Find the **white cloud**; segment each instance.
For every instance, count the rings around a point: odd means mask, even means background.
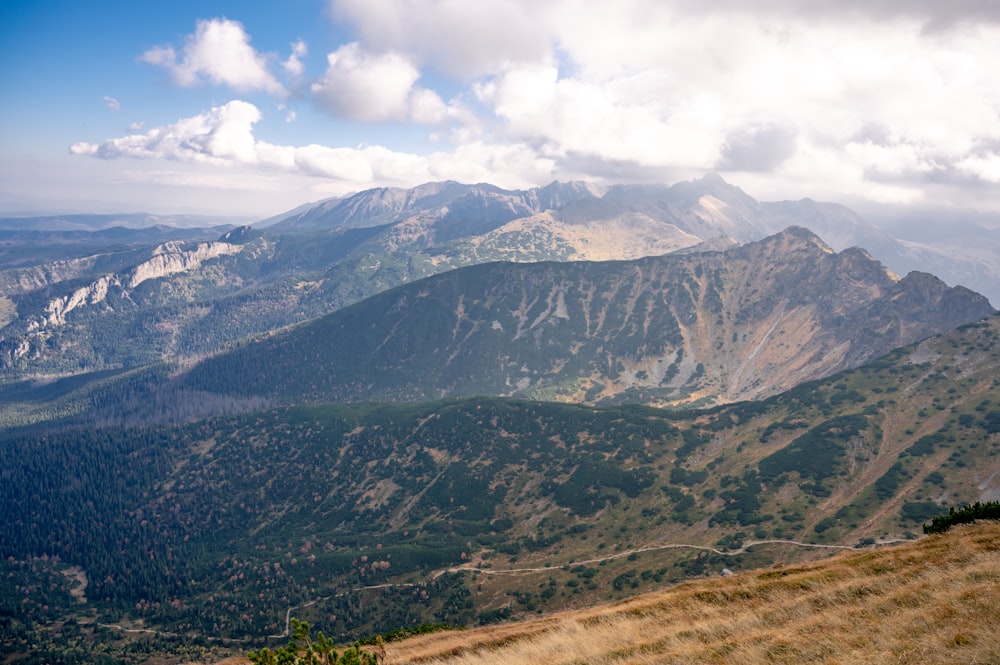
[[[151,130],[144,134],[136,134],[106,141],[99,145],[83,142],[72,145],[70,149],[73,154],[96,156],[109,159],[119,157],[176,159],[184,161],[205,162],[223,165],[237,162],[256,163],[252,127],[260,118],[260,112],[254,105],[241,101],[232,101],[227,104],[190,118],[182,119],[171,125]]]
[[[972,176],[983,182],[994,184],[1000,184],[1000,154],[994,152],[981,155],[973,155],[965,158],[958,162],[957,166],[959,171]]]
[[[250,37],[239,22],[224,19],[198,20],[195,33],[187,37],[183,49],[183,55],[180,59],[172,46],[157,46],[146,51],[140,59],[144,62],[165,68],[170,72],[175,83],[181,86],[191,86],[206,82],[225,85],[241,92],[261,91],[278,96],[284,96],[288,93],[269,70],[267,57],[255,51],[250,44]]]
[[[70,146],[70,153],[109,160],[123,158],[170,160],[187,163],[230,167],[246,167],[325,179],[349,189],[376,186],[385,183],[412,186],[431,179],[486,180],[509,186],[524,186],[538,179],[551,180],[551,163],[538,157],[534,150],[524,145],[496,145],[474,142],[452,151],[421,155],[395,151],[383,146],[331,147],[315,144],[300,146],[285,146],[257,140],[252,128],[261,118],[260,111],[251,103],[235,100],[201,114],[147,132],[108,140],[100,144],[81,142]]]
[[[424,125],[437,125],[464,114],[459,107],[446,104],[436,92],[417,86],[421,73],[409,58],[394,52],[374,53],[366,51],[357,41],[343,46],[328,55],[328,67],[322,78],[311,86],[312,98],[330,113],[350,120],[363,122],[410,121]]]
[[[405,176],[407,161],[411,171],[416,157],[398,154],[379,147],[359,148],[332,148],[314,144],[298,147],[282,146],[256,140],[252,126],[262,118],[257,107],[245,101],[235,100],[204,113],[147,132],[109,140],[99,144],[82,142],[72,145],[70,149],[73,154],[110,159],[122,158],[161,159],[226,166],[249,166],[333,179],[358,184],[375,183],[377,177],[397,178]]]
[[[997,12],[971,2],[824,0],[808,3],[774,0],[699,2],[692,0],[623,0],[614,3],[580,0],[329,0],[333,17],[354,31],[354,41],[329,52],[327,70],[308,87],[305,100],[343,119],[377,124],[356,140],[376,147],[280,146],[254,137],[259,111],[226,105],[167,127],[96,144],[78,143],[71,150],[105,157],[138,156],[243,165],[358,184],[411,183],[444,177],[512,184],[541,184],[553,178],[644,179],[693,176],[712,168],[763,196],[867,199],[898,202],[920,200],[931,181],[938,187],[974,187],[996,182],[1000,125],[1000,30]],[[143,60],[166,67],[181,85],[209,82],[284,95],[285,91],[268,70],[270,58],[253,50],[241,24],[217,19],[201,22],[178,54],[169,45],[148,50]],[[414,123],[433,128],[436,152],[421,156],[393,148],[379,132],[389,123]],[[278,71],[304,87],[306,43],[296,41]],[[315,117],[301,113],[299,128]],[[282,107],[287,122],[296,114]]]
[[[304,71],[304,66],[301,59],[308,54],[308,49],[306,44],[303,40],[298,40],[291,45],[291,55],[282,64],[286,71],[293,76],[301,76]]]
[[[104,96],[102,99],[110,110],[117,112],[121,112],[121,106],[119,100],[113,97],[108,96]]]
[[[556,156],[560,168],[610,172],[723,169],[739,179],[758,172],[786,196],[856,196],[895,201],[920,199],[927,179],[977,172],[988,178],[990,159],[965,159],[984,142],[1000,140],[1000,72],[988,64],[1000,60],[1000,29],[992,24],[969,25],[956,15],[949,30],[927,33],[926,20],[946,20],[926,4],[922,13],[886,3],[870,17],[859,9],[844,15],[785,12],[753,13],[754,2],[728,12],[702,11],[683,2],[657,3],[626,0],[620,3],[551,3],[545,7],[554,58],[508,66],[474,83],[476,99],[500,120],[496,136],[538,147],[539,154]],[[884,140],[866,142],[858,136],[874,124],[886,128]]]
[[[512,140],[538,146],[541,153],[555,158],[588,156],[587,161],[629,162],[638,166],[657,167],[677,164],[689,168],[708,169],[717,161],[719,144],[722,139],[721,128],[716,126],[713,108],[704,108],[701,100],[659,100],[652,96],[636,96],[614,84],[600,84],[575,77],[559,79],[556,68],[542,65],[514,68],[502,75],[489,90],[479,92],[505,123],[505,131]]]
[[[332,112],[352,120],[368,121],[403,120],[409,115],[409,96],[420,74],[416,67],[404,57],[395,53],[372,54],[364,51],[358,43],[352,43],[343,46],[336,51],[328,54],[328,67],[322,79],[310,87],[315,99]]]
[[[434,91],[418,88],[412,92],[409,100],[412,120],[418,124],[425,125],[436,125],[444,123],[448,118],[454,115],[452,110]]]
[[[550,25],[546,12],[548,7],[554,4],[551,0],[478,0],[474,2],[462,2],[458,0],[331,0],[333,16],[354,26],[366,47],[376,50],[408,53],[418,62],[430,62],[441,70],[460,77],[469,77],[488,74],[507,63],[537,61],[550,55]]]

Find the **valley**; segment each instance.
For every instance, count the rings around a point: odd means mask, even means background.
[[[676,185],[597,188],[569,182],[522,192],[453,183],[371,191],[306,207],[258,225],[115,233],[110,247],[87,233],[34,258],[6,255],[0,267],[0,506],[0,650],[24,665],[47,662],[170,663],[217,660],[284,641],[294,616],[343,643],[426,624],[506,627],[468,633],[470,640],[521,627],[535,636],[565,611],[611,612],[647,592],[667,594],[756,579],[767,569],[804,569],[931,547],[921,527],[951,508],[1000,497],[1000,323],[987,297],[919,270],[899,277],[861,247],[833,247],[802,221],[836,232],[837,243],[860,236],[895,246],[844,208],[812,202],[760,204],[715,176]],[[438,662],[450,647],[392,662]]]
[[[84,633],[89,622],[158,631],[157,644],[256,645],[283,631],[288,607],[341,641],[426,622],[474,625],[615,600],[687,579],[823,557],[840,549],[918,537],[922,524],[948,507],[991,497],[997,491],[1000,319],[994,317],[891,353],[877,361],[763,400],[688,412],[632,406],[597,407],[477,397],[428,403],[297,406],[149,428],[8,430],[2,462],[9,548],[3,575],[12,582],[31,569],[52,570],[48,590],[10,595],[28,600],[4,610],[40,622],[7,633],[37,640],[47,633],[20,631],[71,610]],[[70,583],[57,571],[72,563],[87,571],[86,605],[70,597]],[[59,552],[58,558],[32,559],[38,551]]]

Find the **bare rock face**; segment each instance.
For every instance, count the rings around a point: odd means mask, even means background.
[[[136,266],[128,280],[128,288],[133,289],[143,282],[152,279],[158,279],[170,275],[197,269],[207,260],[224,255],[236,254],[241,251],[241,246],[224,242],[199,243],[194,249],[184,250],[175,243],[168,243],[159,247],[152,258]]]
[[[201,364],[187,378],[196,388],[226,393],[248,393],[288,399],[339,400],[417,400],[475,394],[515,395],[533,398],[589,402],[625,400],[656,404],[721,403],[767,396],[873,359],[892,349],[984,317],[993,312],[986,298],[960,287],[951,288],[932,276],[916,273],[900,280],[860,249],[836,253],[807,229],[792,227],[779,234],[728,250],[648,257],[633,261],[479,265],[431,277],[384,293],[286,333]]]
[[[0,342],[7,342],[3,351],[3,363],[14,363],[35,353],[46,344],[49,333],[54,329],[66,326],[71,312],[88,308],[102,308],[110,311],[109,298],[119,302],[130,302],[132,292],[145,282],[199,270],[207,261],[222,256],[234,255],[243,251],[244,246],[227,242],[217,241],[186,245],[174,242],[164,243],[155,248],[147,259],[124,271],[91,276],[85,284],[49,298],[40,314],[26,317],[21,323],[21,330],[6,331],[13,343],[0,336]],[[100,260],[98,256],[68,262],[18,271],[8,276],[8,288],[14,293],[42,290],[48,287],[57,289],[64,284],[71,284]]]

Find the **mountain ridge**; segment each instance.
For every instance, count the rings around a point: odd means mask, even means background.
[[[458,269],[387,291],[310,323],[200,363],[183,380],[192,389],[325,401],[420,400],[471,394],[511,395],[593,403],[609,398],[653,403],[724,402],[763,396],[858,364],[915,340],[986,316],[993,311],[986,299],[962,287],[948,287],[932,276],[918,273],[897,280],[864,250],[835,253],[811,231],[795,226],[779,234],[725,251],[651,257],[629,261],[520,264],[492,263]]]
[[[412,189],[380,189],[309,205],[282,222],[265,228],[219,229],[209,238],[203,228],[186,240],[169,231],[99,236],[112,244],[101,249],[97,233],[82,239],[77,231],[31,258],[18,249],[10,252],[0,270],[0,380],[7,381],[110,369],[127,369],[158,361],[186,361],[215,353],[238,341],[319,317],[384,290],[454,268],[494,261],[526,262],[633,259],[670,253],[690,253],[758,240],[798,220],[810,226],[837,251],[859,244],[901,276],[911,272],[907,265],[943,277],[960,273],[964,283],[989,285],[992,272],[970,255],[962,267],[923,248],[897,242],[842,206],[807,201],[762,204],[713,173],[701,179],[672,185],[618,185],[598,188],[581,182],[557,183],[529,190],[506,190],[487,184],[431,183]],[[114,287],[149,261],[158,244],[183,242],[190,252],[201,242],[231,249],[179,270],[156,272],[137,289]],[[49,308],[71,303],[77,305],[63,317],[53,317]],[[43,331],[31,324],[49,320]],[[120,343],[125,330],[130,345]]]

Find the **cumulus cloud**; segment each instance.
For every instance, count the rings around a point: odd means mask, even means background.
[[[160,158],[225,165],[238,162],[249,163],[256,162],[255,148],[251,128],[260,118],[260,112],[254,105],[240,101],[235,101],[190,118],[182,119],[171,125],[151,130],[144,134],[135,134],[106,141],[100,144],[81,142],[73,144],[70,149],[73,154],[94,156],[106,159],[125,157],[149,159]]]
[[[675,162],[701,169],[713,162],[717,151],[718,129],[705,125],[684,103],[670,104],[657,101],[651,97],[634,97],[616,85],[600,84],[575,77],[559,78],[558,68],[542,65],[513,68],[497,78],[493,85],[479,88],[480,99],[492,105],[497,116],[505,122],[505,131],[512,140],[538,146],[539,153],[558,160],[568,155],[588,155],[611,162],[632,162],[638,165],[653,167]]]
[[[206,82],[225,85],[241,92],[260,91],[279,96],[287,95],[284,88],[269,71],[268,58],[254,50],[250,43],[250,37],[239,22],[225,19],[211,19],[197,21],[195,33],[187,37],[180,56],[172,46],[157,46],[146,51],[139,59],[144,62],[162,67],[168,71],[177,85],[192,86]]]
[[[231,167],[246,167],[316,177],[354,189],[388,183],[412,186],[432,179],[451,179],[469,181],[490,180],[504,186],[527,186],[539,178],[551,178],[551,173],[545,173],[551,164],[540,159],[532,148],[520,144],[496,145],[473,141],[454,150],[421,155],[397,151],[378,145],[358,147],[332,147],[315,144],[300,146],[283,146],[259,140],[253,134],[254,125],[262,119],[259,109],[251,103],[235,100],[205,112],[147,132],[108,140],[101,143],[77,142],[70,147],[70,153],[108,160],[126,158],[173,160],[187,163]]]
[[[409,100],[411,117],[414,122],[424,125],[435,125],[443,123],[449,118],[455,115],[454,110],[447,105],[438,94],[430,90],[420,88],[413,91]]]
[[[500,121],[497,131],[556,159],[559,165],[596,173],[694,173],[709,169],[737,172],[778,195],[851,196],[897,201],[921,199],[928,178],[958,177],[990,182],[992,157],[977,147],[1000,136],[1000,73],[988,64],[1000,58],[1000,25],[969,20],[981,15],[975,7],[961,3],[853,3],[849,11],[834,13],[834,3],[743,2],[699,3],[683,0],[661,3],[627,0],[622,3],[547,3],[543,15],[548,17],[552,57],[507,65],[474,83],[475,98]],[[951,26],[949,31],[928,32],[930,21]]]
[[[298,40],[291,45],[291,54],[282,64],[285,70],[290,74],[294,76],[301,76],[304,71],[304,66],[301,59],[307,55],[308,51],[306,43],[302,40]]]
[[[336,114],[353,120],[368,121],[402,120],[408,116],[410,94],[420,76],[418,69],[407,58],[395,53],[372,54],[363,50],[358,43],[350,43],[327,55],[328,67],[322,79],[310,87],[313,95],[322,105]]]
[[[958,162],[957,167],[960,172],[974,177],[980,181],[995,184],[1000,184],[1000,153],[994,152],[972,155],[964,158]]]
[[[409,58],[395,52],[373,53],[367,51],[354,41],[327,55],[328,67],[322,78],[310,86],[313,98],[325,109],[335,115],[351,120],[363,122],[410,121],[425,125],[436,125],[460,114],[460,110],[445,103],[436,92],[416,85],[421,73]]]
[[[257,110],[226,105],[166,127],[99,143],[76,143],[73,151],[103,157],[154,157],[244,165],[358,183],[408,182],[445,177],[538,185],[554,178],[637,179],[690,177],[711,169],[740,174],[736,180],[760,196],[862,197],[882,201],[919,201],[930,182],[972,187],[1000,180],[1000,68],[1000,12],[991,3],[884,0],[721,0],[717,2],[632,0],[610,3],[593,0],[329,0],[332,17],[353,33],[353,40],[328,53],[326,70],[305,87],[305,42],[295,42],[277,71],[297,80],[309,102],[342,119],[372,123],[413,123],[433,128],[436,152],[422,156],[394,150],[377,133],[357,138],[378,147],[282,146],[257,139],[269,129]],[[254,51],[242,26],[229,20],[202,21],[177,53],[171,45],[148,50],[143,60],[165,67],[180,85],[213,82],[241,89],[286,94],[268,69],[270,58]]]
[[[113,97],[108,96],[104,96],[102,99],[110,110],[117,112],[121,112],[121,106],[119,100]]]
[[[374,50],[408,53],[421,62],[428,62],[442,70],[459,77],[472,77],[490,73],[507,63],[533,61],[549,56],[551,46],[547,8],[553,3],[548,0],[532,2],[528,0],[478,0],[474,2],[457,2],[453,0],[331,0],[332,15],[354,27],[366,46]]]

